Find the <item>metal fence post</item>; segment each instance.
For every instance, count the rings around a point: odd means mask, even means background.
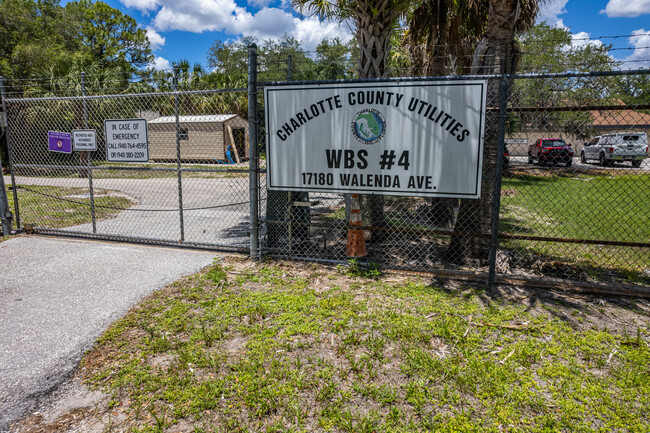
[[[92,151],[85,151],[86,155],[86,161],[88,169],[89,191],[90,197],[91,213],[93,233],[97,233],[96,220],[96,213],[94,199],[94,193],[92,171],[92,165],[91,161],[92,157]],[[89,129],[88,110],[87,102],[86,83],[85,79],[86,77],[85,72],[81,72],[81,83],[83,110],[84,129]]]
[[[7,122],[5,130],[5,134],[7,145],[7,155],[11,178],[14,202],[14,213],[16,225],[16,228],[20,228],[20,220],[19,205],[16,186],[12,154],[12,148],[10,136],[9,115],[8,111],[9,107],[6,103],[5,84],[4,77],[0,77],[0,96],[2,104],[3,104]],[[2,181],[2,188],[6,196],[6,190],[4,184],[4,178]],[[2,177],[1,172],[1,167],[0,170],[0,177]],[[7,208],[6,212],[10,212]]]
[[[175,113],[176,144],[177,164],[177,175],[178,189],[179,207],[180,229],[180,242],[184,242],[185,238],[184,233],[184,214],[183,209],[182,186],[181,159],[180,132],[179,116],[178,73],[179,71],[178,66],[174,66],[173,73],[174,73],[173,82],[174,95]]]
[[[2,162],[1,154],[0,157],[0,218],[2,226],[2,236],[9,236],[11,233],[11,225],[12,215],[9,209],[8,201],[6,193],[6,188],[3,176],[1,172]]]
[[[508,99],[509,79],[508,74],[503,73],[501,79],[499,93],[499,106],[497,144],[497,162],[494,187],[492,208],[491,225],[491,235],[489,261],[489,267],[488,284],[491,288],[494,285],[496,273],[496,257],[497,251],[500,210],[500,203],[501,189],[503,170],[503,162],[505,146],[505,126],[508,115],[506,111]]]
[[[2,169],[2,156],[0,153],[0,217],[2,228],[2,236],[9,236],[11,233],[11,222],[12,216],[9,210],[8,200],[6,192],[6,188],[3,175],[1,171]],[[2,103],[2,115],[7,119],[9,118],[6,114],[6,107],[4,103],[4,93],[1,103]],[[2,79],[0,76],[0,80]]]
[[[251,43],[248,47],[248,104],[249,138],[249,151],[250,155],[249,164],[249,188],[250,210],[250,256],[252,261],[258,261],[261,257],[261,251],[259,247],[259,217],[258,213],[259,187],[258,181],[259,169],[258,122],[259,124],[257,101],[257,44]]]

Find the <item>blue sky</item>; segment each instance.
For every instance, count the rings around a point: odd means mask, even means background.
[[[262,40],[281,36],[286,33],[302,41],[306,49],[313,50],[321,39],[337,37],[347,41],[352,36],[348,26],[330,22],[319,22],[315,17],[301,16],[292,9],[288,0],[103,0],[108,4],[134,17],[142,28],[146,28],[156,57],[155,67],[166,70],[173,61],[186,59],[193,63],[207,64],[206,53],[215,39],[234,40],[243,35],[252,35]],[[650,66],[650,0],[548,0],[542,5],[539,20],[557,26],[565,26],[575,35],[574,44],[593,43],[612,44],[616,49],[610,52],[616,59],[625,61],[624,67],[631,69]],[[616,35],[626,35],[618,38],[603,38],[593,41],[586,39]]]

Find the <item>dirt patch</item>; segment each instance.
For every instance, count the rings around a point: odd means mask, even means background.
[[[105,427],[104,418],[111,413],[108,408],[110,396],[100,391],[92,390],[81,381],[81,374],[77,373],[74,377],[65,382],[40,405],[38,409],[11,428],[11,432],[55,433],[56,432],[81,432],[98,433],[103,432]]]

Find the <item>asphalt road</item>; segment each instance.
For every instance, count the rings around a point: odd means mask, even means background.
[[[567,169],[583,168],[585,169],[592,168],[596,169],[619,170],[639,170],[650,171],[650,158],[644,159],[640,167],[632,169],[630,162],[618,163],[610,167],[603,167],[598,164],[597,161],[590,161],[584,164],[580,161],[580,157],[578,156],[573,158],[572,167]],[[524,167],[537,167],[540,165],[532,165],[527,163],[528,159],[526,156],[510,156],[510,162],[511,166]],[[562,167],[565,165],[561,164],[556,167]]]
[[[194,273],[213,262],[215,254],[207,252],[83,241],[74,241],[35,236],[13,238],[0,244],[0,380],[0,432],[7,430],[11,422],[18,419],[37,404],[39,399],[51,392],[73,372],[84,353],[110,324],[123,315],[143,297],[183,276]]]

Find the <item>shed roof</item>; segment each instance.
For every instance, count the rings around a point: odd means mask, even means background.
[[[179,116],[179,123],[219,123],[224,122],[238,116],[235,114],[219,114],[217,115],[191,115]],[[152,124],[159,124],[176,123],[176,116],[163,116],[152,120],[147,123]]]
[[[597,128],[638,127],[646,127],[650,126],[650,114],[641,113],[632,109],[623,109],[621,110],[599,111],[593,111],[591,112],[593,119],[593,126]]]

